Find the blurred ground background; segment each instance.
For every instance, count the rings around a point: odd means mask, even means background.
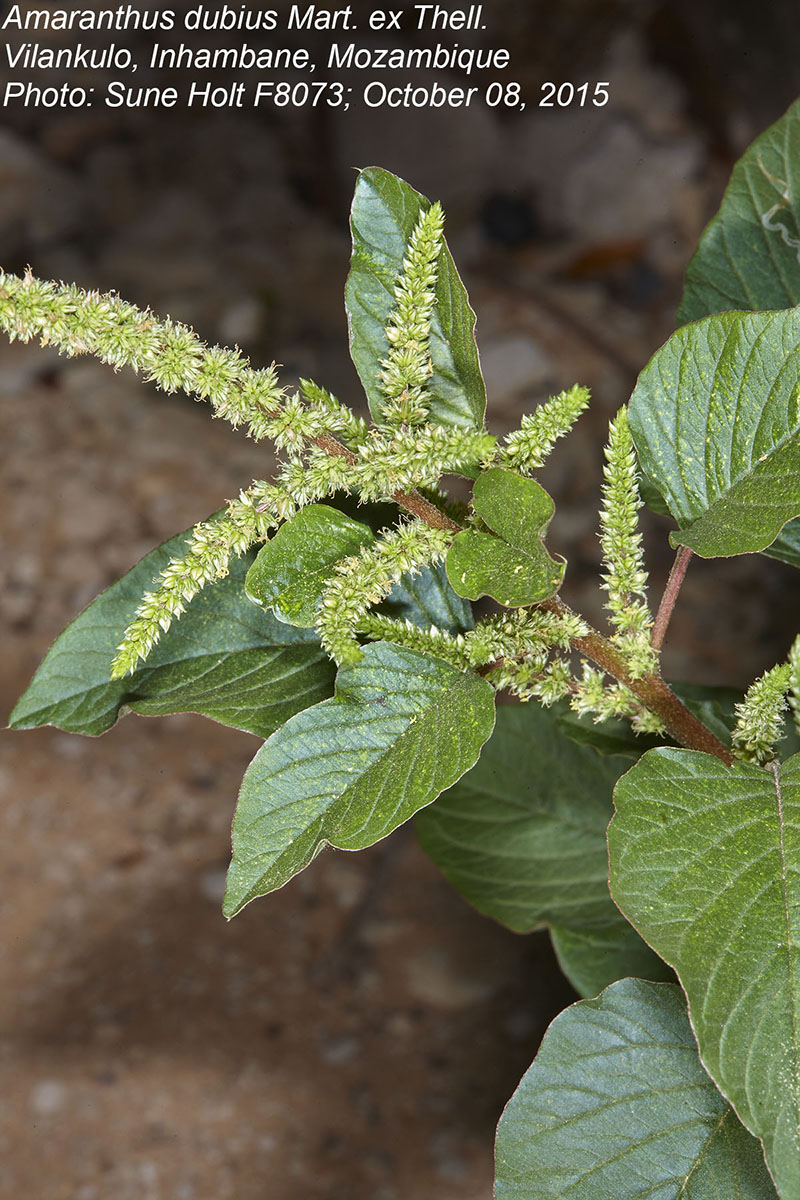
[[[542,934],[516,938],[470,911],[445,885],[405,830],[361,856],[329,852],[285,889],[226,925],[219,912],[236,787],[256,742],[192,716],[155,721],[129,718],[98,742],[50,730],[3,736],[0,922],[0,1196],[65,1200],[489,1200],[493,1126],[553,1014],[571,999]],[[546,480],[560,505],[550,543],[569,557],[566,597],[598,619],[596,518],[604,428],[648,357],[671,331],[684,266],[740,151],[800,90],[794,5],[564,0],[557,5],[489,0],[486,41],[509,45],[529,102],[526,112],[236,114],[6,111],[0,127],[0,264],[108,289],[193,324],[205,339],[239,343],[257,363],[277,359],[286,379],[309,374],[358,405],[358,387],[347,357],[342,295],[349,254],[346,220],[354,167],[378,162],[446,203],[449,239],[476,306],[492,429],[501,432],[550,392],[580,380],[594,389],[594,409],[555,455]],[[4,627],[2,705],[7,714],[53,638],[78,610],[157,542],[203,517],[268,467],[268,454],[181,397],[166,397],[88,361],[64,361],[35,347],[0,347],[2,480],[0,614]],[[693,564],[669,641],[668,664],[673,677],[743,686],[784,652],[796,628],[797,573],[765,559]],[[539,85],[546,80],[610,80],[611,102],[603,110],[538,110]],[[670,565],[664,525],[651,519],[650,560],[655,595]]]

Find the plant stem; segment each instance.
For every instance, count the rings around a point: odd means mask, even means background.
[[[679,547],[666,584],[652,630],[652,645],[656,650],[660,650],[663,644],[667,630],[693,551],[687,547]]]
[[[434,529],[445,530],[457,533],[463,528],[415,490],[407,493],[400,491],[394,493],[392,498],[399,506],[420,519]],[[343,458],[352,465],[359,461],[358,456],[332,435],[327,433],[310,439],[316,446],[332,456]]]
[[[630,677],[623,657],[610,641],[594,629],[586,635],[572,640],[575,648],[636,695],[643,705],[659,717],[670,735],[683,746],[712,754],[730,767],[735,760],[729,749],[687,709],[660,676],[652,674],[635,680]],[[395,493],[393,499],[400,506],[434,528],[460,532],[461,526],[439,510],[417,491]],[[329,433],[312,439],[321,450],[353,463],[359,460],[355,454]],[[539,604],[542,609],[561,616],[571,615],[571,611],[557,596]],[[685,564],[674,589],[673,606],[686,568]]]
[[[650,674],[638,679],[631,679],[623,657],[612,643],[595,630],[591,630],[588,634],[573,640],[573,646],[604,671],[626,687],[640,700],[645,707],[660,718],[669,734],[683,746],[713,755],[730,767],[735,761],[731,752],[680,700],[659,675]],[[560,616],[570,615],[571,611],[557,596],[541,603],[539,607]]]

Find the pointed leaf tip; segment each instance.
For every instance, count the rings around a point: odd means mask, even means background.
[[[395,290],[412,235],[422,213],[430,210],[430,202],[403,180],[382,169],[371,167],[359,173],[351,214],[353,253],[345,294],[351,355],[365,390],[374,420],[380,421],[384,402],[381,378],[389,348],[386,330],[396,303]],[[446,243],[439,257],[430,335],[430,353],[434,371],[427,385],[430,396],[430,416],[433,423],[479,429],[483,426],[486,399],[475,337],[475,315]]]

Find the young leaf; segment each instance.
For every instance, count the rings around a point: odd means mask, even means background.
[[[476,482],[473,497],[473,509],[498,536],[474,530],[465,530],[456,536],[447,557],[447,572],[451,585],[459,595],[474,600],[486,594],[508,607],[521,607],[547,598],[559,590],[566,565],[555,560],[548,554],[542,540],[554,512],[553,500],[538,483],[503,468],[492,468],[483,473]]]
[[[775,1200],[775,1192],[766,1170],[758,1141],[750,1137],[701,1067],[681,992],[675,985],[625,979],[608,987],[597,999],[580,1001],[562,1012],[550,1025],[536,1058],[504,1112],[498,1128],[496,1200],[715,1200]]]
[[[722,313],[678,330],[654,356],[640,375],[630,403],[630,426],[643,470],[659,490],[681,528],[670,536],[673,545],[686,545],[703,557],[726,556],[762,550],[773,542],[785,523],[800,513],[800,309],[771,313]]]
[[[492,686],[474,674],[462,672],[446,663],[387,643],[366,645],[361,661],[338,671],[335,697],[300,714],[270,738],[254,758],[244,778],[233,828],[233,854],[224,906],[225,915],[232,916],[254,898],[283,885],[328,844],[355,851],[380,840],[451,785],[474,764],[494,725],[494,703]]]
[[[592,997],[617,980],[627,977],[635,977],[656,982],[674,980],[673,972],[644,942],[620,913],[614,922],[601,928],[573,930],[551,925],[550,929],[551,939],[561,969],[581,997]]]
[[[800,193],[797,186],[797,145],[800,138],[800,100],[747,150],[735,167],[719,211],[708,226],[689,265],[678,320],[683,324],[714,313],[730,310],[784,309],[800,304]]]
[[[378,168],[369,168],[359,174],[351,215],[353,254],[345,295],[349,327],[351,355],[367,395],[374,420],[381,420],[384,399],[380,379],[389,350],[386,328],[396,302],[394,292],[412,234],[422,212],[428,211],[431,203],[398,177]],[[475,315],[446,244],[439,257],[430,339],[433,373],[428,386],[431,397],[430,417],[434,424],[479,428],[483,425],[486,399],[475,340]]]
[[[358,554],[362,547],[373,542],[374,537],[369,527],[354,520],[332,507],[322,504],[305,506],[295,517],[284,523],[272,539],[262,547],[248,573],[245,584],[247,595],[256,603],[272,609],[279,621],[301,627],[314,627],[316,607],[325,586],[332,576],[335,564],[345,557]]]
[[[243,582],[254,555],[231,559],[229,576],[210,582],[164,636],[142,667],[120,680],[110,681],[110,665],[125,630],[134,615],[142,594],[171,558],[184,554],[190,530],[159,546],[95,600],[59,636],[12,713],[9,724],[21,729],[51,724],[68,731],[98,736],[113,725],[123,706],[146,716],[192,711],[265,738],[296,713],[332,694],[333,669],[313,634],[293,630],[247,601]]]
[[[676,969],[689,1000],[689,1007],[703,1062],[746,1126],[764,1141],[767,1160],[783,1200],[800,1198],[800,996],[797,959],[800,942],[800,754],[773,771],[745,763],[729,769],[713,757],[676,748],[650,751],[619,783],[615,795],[617,811],[609,830],[612,893],[619,906],[657,952]]]
[[[548,921],[571,929],[602,928],[619,918],[608,892],[606,829],[613,811],[611,797],[614,784],[627,766],[626,760],[600,757],[592,748],[573,745],[560,730],[554,713],[532,705],[498,707],[495,732],[477,764],[463,780],[417,817],[416,826],[422,847],[437,864],[447,879],[476,909],[520,933]]]

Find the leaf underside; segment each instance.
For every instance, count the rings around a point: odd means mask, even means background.
[[[776,1194],[764,1165],[759,1143],[746,1132],[701,1066],[681,991],[674,985],[625,979],[607,988],[599,997],[574,1004],[558,1016],[548,1029],[536,1058],[504,1112],[498,1128],[496,1200],[690,1200],[774,1200]]]
[[[231,917],[252,899],[285,884],[327,844],[350,850],[362,849],[381,839],[452,784],[475,763],[483,743],[491,736],[494,720],[494,693],[490,685],[475,674],[462,672],[444,662],[380,641],[365,647],[361,661],[338,671],[336,697],[298,715],[270,738],[254,758],[243,781],[233,828],[233,855],[223,912]]]
[[[170,559],[184,554],[190,530],[159,546],[95,600],[57,638],[10,717],[11,727],[25,729],[50,724],[71,732],[98,736],[113,725],[123,706],[145,716],[194,711],[265,738],[297,712],[331,695],[334,670],[312,634],[288,627],[247,601],[243,583],[253,555],[232,560],[228,577],[209,583],[153,649],[146,663],[129,676],[111,682],[110,663],[143,594]]]
[[[618,784],[615,795],[617,811],[609,830],[612,893],[619,906],[644,937],[677,972],[688,997],[690,1014],[705,1065],[746,1126],[764,1142],[767,1161],[783,1200],[800,1199],[800,821],[800,754],[788,760],[778,773],[744,763],[729,769],[712,757],[692,751],[661,749],[649,752]]]
[[[385,330],[395,306],[394,292],[410,239],[422,212],[428,211],[431,203],[398,177],[378,168],[369,168],[358,175],[351,216],[353,255],[345,292],[351,355],[365,390],[374,420],[380,421],[384,399],[379,378],[390,347]],[[487,400],[475,340],[475,315],[446,244],[440,256],[430,339],[433,374],[428,382],[431,421],[438,425],[482,428]]]

